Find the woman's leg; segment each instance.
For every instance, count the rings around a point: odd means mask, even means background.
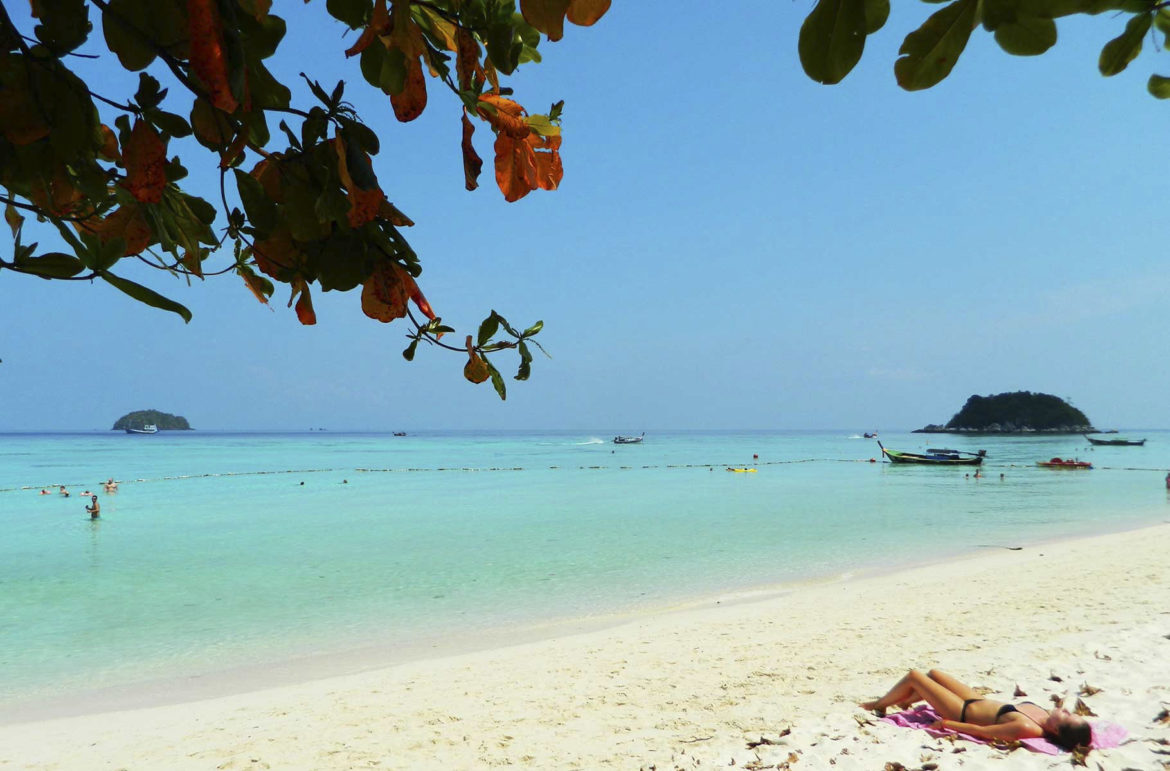
[[[920,699],[927,701],[944,719],[958,720],[962,712],[963,698],[927,675],[917,670],[910,670],[887,694],[875,701],[865,702],[860,705],[865,709],[882,710],[896,704],[911,704]]]
[[[927,674],[929,678],[940,684],[963,700],[983,698],[982,695],[969,686],[963,683],[947,673],[932,668]]]
[[[911,677],[916,674],[916,670],[911,670],[900,679],[884,696],[876,700],[867,701],[860,704],[863,709],[883,710],[895,704],[905,703],[909,699],[916,697],[917,695],[911,683]]]

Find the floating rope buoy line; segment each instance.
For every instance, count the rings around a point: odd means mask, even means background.
[[[375,468],[371,467],[236,471],[177,475],[119,480],[121,484],[145,483],[199,479],[299,474],[346,473],[471,473],[514,472],[548,470],[618,470],[623,471],[641,469],[647,470],[666,469],[724,469],[731,472],[756,472],[759,467],[817,463],[875,463],[874,459],[806,458],[789,460],[761,461],[755,460],[751,466],[737,466],[726,463],[652,464],[638,466],[621,465],[617,466],[597,465],[530,467],[432,467]],[[0,493],[5,493],[56,488],[63,484],[68,487],[82,487],[88,484],[102,485],[101,481],[92,483],[68,483],[54,482],[50,484],[24,485],[0,489]],[[1163,468],[1096,466],[1097,471],[1163,472]],[[1009,463],[999,467],[1008,468],[1036,468],[1030,464]]]

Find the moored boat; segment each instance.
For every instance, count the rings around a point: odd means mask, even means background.
[[[642,443],[644,436],[644,431],[641,435],[635,436],[618,435],[613,438],[613,443],[618,444],[631,444]]]
[[[879,440],[878,444],[884,456],[894,463],[955,466],[953,465],[980,466],[986,456],[986,450],[980,450],[976,453],[969,453],[953,450],[944,450],[928,449],[926,454],[905,452],[886,449]]]
[[[1138,440],[1130,440],[1122,438],[1101,439],[1086,435],[1083,436],[1093,445],[1118,446],[1143,446],[1146,440],[1145,438]]]
[[[1093,465],[1089,462],[1070,459],[1063,459],[1059,457],[1054,457],[1047,461],[1038,461],[1036,465],[1045,468],[1068,469],[1091,469]]]
[[[156,424],[146,424],[138,428],[130,427],[125,428],[125,432],[129,434],[152,434],[157,433],[158,430]]]

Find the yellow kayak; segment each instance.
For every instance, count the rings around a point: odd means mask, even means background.
[[[758,469],[752,468],[734,468],[728,467],[727,471],[739,473],[756,473]]]

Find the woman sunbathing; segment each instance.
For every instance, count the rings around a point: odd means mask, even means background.
[[[1090,725],[1085,719],[1060,708],[1048,710],[1031,702],[1021,702],[1015,705],[981,697],[974,689],[943,672],[931,669],[927,674],[912,669],[881,699],[860,703],[862,708],[882,712],[891,705],[906,708],[919,701],[926,700],[942,718],[931,728],[951,730],[990,740],[1016,740],[1032,738],[1044,738],[1067,750],[1089,745],[1092,739]]]

